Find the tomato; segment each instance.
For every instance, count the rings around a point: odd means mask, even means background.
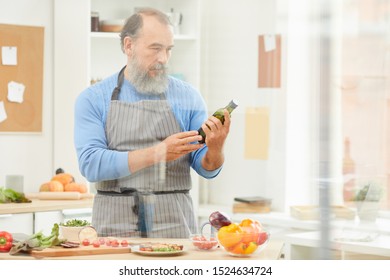
[[[106,246],[111,246],[111,240],[107,238],[105,241]]]
[[[106,242],[105,238],[102,237],[98,239],[98,240],[100,244],[100,245],[104,245]]]
[[[93,247],[97,248],[100,247],[101,244],[99,240],[94,240],[92,243]]]
[[[89,239],[83,239],[82,244],[84,246],[89,246],[90,244],[90,243]]]
[[[122,240],[121,243],[122,248],[123,247],[127,247],[128,245],[128,241],[126,240]]]
[[[258,238],[256,242],[259,246],[260,245],[264,243],[268,240],[268,233],[265,231],[261,232],[260,232],[258,236]]]
[[[118,247],[119,245],[119,244],[118,240],[115,239],[111,240],[110,245],[110,246],[114,247]]]

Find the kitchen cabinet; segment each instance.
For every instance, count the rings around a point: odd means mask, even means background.
[[[63,216],[61,211],[48,211],[44,212],[34,212],[34,233],[42,231],[43,234],[48,235],[51,233],[52,228],[55,223],[59,223],[63,222]]]
[[[0,214],[0,231],[7,231],[13,233],[24,233],[29,235],[33,234],[33,225],[34,221],[33,214],[31,213],[22,213],[16,214],[9,213],[5,214]]]
[[[76,153],[68,153],[74,150],[73,142],[74,104],[77,97],[93,80],[104,78],[120,70],[126,62],[126,58],[121,50],[119,37],[119,33],[103,32],[91,32],[91,12],[98,12],[100,21],[114,19],[124,19],[131,15],[135,8],[149,6],[168,12],[172,10],[182,14],[182,23],[179,34],[175,34],[175,45],[169,65],[170,74],[183,78],[195,87],[200,88],[200,0],[190,0],[186,1],[174,0],[165,1],[149,0],[124,1],[120,0],[107,1],[99,0],[54,0],[54,46],[55,50],[54,57],[54,89],[55,93],[54,104],[55,119],[54,124],[54,166],[60,166],[69,173],[73,174],[77,182],[85,181],[78,168]],[[197,209],[199,179],[197,174],[192,171],[193,184],[194,188],[191,193],[194,199],[194,208]]]
[[[91,220],[93,201],[93,199],[69,200],[44,200],[32,199],[32,203],[18,203],[0,204],[0,230],[5,230],[14,233],[32,234],[41,231],[45,234],[50,234],[53,224],[63,222],[67,220],[76,218],[80,219]]]

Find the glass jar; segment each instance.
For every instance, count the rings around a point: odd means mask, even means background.
[[[97,12],[92,11],[91,14],[91,31],[94,32],[98,32],[99,30],[99,13]]]

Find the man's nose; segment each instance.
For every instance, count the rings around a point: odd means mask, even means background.
[[[158,62],[162,64],[166,64],[168,62],[170,55],[169,56],[169,51],[162,50],[164,51],[160,51],[158,55]]]

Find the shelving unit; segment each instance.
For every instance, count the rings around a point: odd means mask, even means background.
[[[196,87],[199,86],[200,55],[199,34],[200,30],[199,25],[199,21],[200,2],[197,0],[184,1],[172,0],[167,1],[145,0],[139,0],[128,2],[120,0],[115,0],[110,2],[99,0],[89,0],[90,6],[88,17],[92,11],[98,12],[100,21],[116,19],[125,19],[131,15],[138,7],[152,7],[169,13],[172,9],[176,12],[182,14],[183,18],[179,34],[175,34],[175,45],[169,65],[170,74],[177,76],[182,77]],[[119,70],[126,62],[126,58],[122,53],[120,49],[119,33],[115,32],[90,32],[90,45],[89,49],[90,67],[90,78],[104,78]],[[109,61],[106,57],[110,57]]]

